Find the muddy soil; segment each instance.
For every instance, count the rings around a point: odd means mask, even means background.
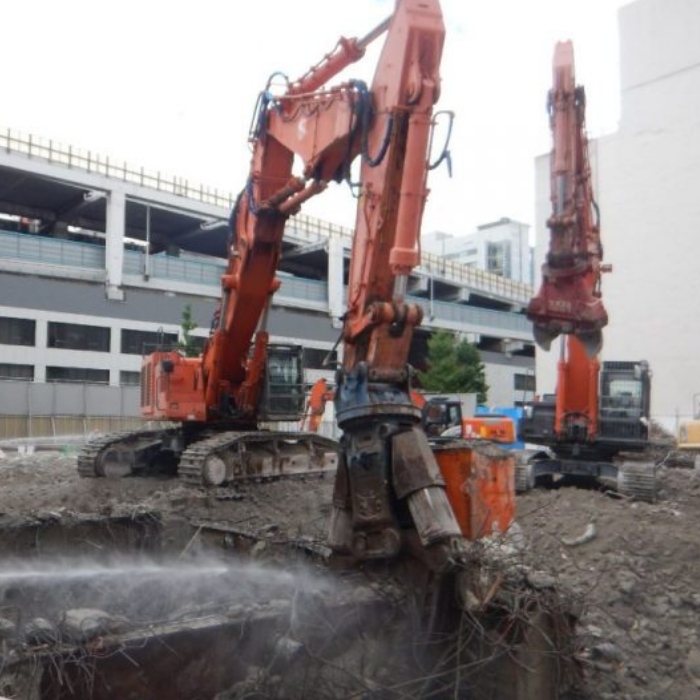
[[[115,516],[153,512],[159,514],[163,520],[175,519],[180,516],[194,523],[226,523],[231,529],[257,540],[261,536],[279,541],[303,538],[312,539],[324,537],[327,518],[330,511],[333,478],[328,476],[299,477],[284,482],[248,483],[223,492],[224,499],[206,494],[205,490],[184,485],[175,478],[163,477],[134,477],[119,479],[85,479],[77,476],[75,455],[41,451],[29,457],[8,451],[0,461],[0,525],[15,520],[33,518],[41,520],[58,517],[69,518],[73,515],[92,514]]]
[[[561,586],[583,602],[580,630],[581,662],[585,670],[586,686],[581,697],[591,700],[700,699],[700,472],[689,470],[661,470],[662,496],[656,504],[636,503],[594,491],[571,488],[532,491],[519,497],[519,522],[525,536],[524,563],[550,574]],[[80,479],[75,470],[75,455],[46,452],[29,457],[8,453],[0,460],[0,525],[33,519],[66,518],[81,514],[128,515],[156,511],[169,520],[185,519],[193,523],[218,523],[259,547],[262,538],[269,548],[293,541],[320,541],[324,536],[331,498],[332,478],[314,478],[241,486],[231,491],[229,500],[219,500],[169,478]]]
[[[700,471],[684,469],[660,469],[661,499],[655,504],[631,502],[598,492],[572,488],[532,491],[519,497],[519,522],[526,535],[528,561],[549,572],[581,598],[586,607],[579,625],[587,683],[586,698],[605,700],[695,700],[700,698]],[[583,544],[575,542],[593,537]]]

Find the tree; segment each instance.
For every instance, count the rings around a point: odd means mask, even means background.
[[[184,308],[182,314],[182,318],[180,328],[180,335],[181,339],[178,346],[185,356],[190,357],[196,357],[199,353],[198,349],[195,344],[195,339],[191,334],[199,325],[193,320],[191,304],[187,304]]]
[[[465,340],[458,341],[451,333],[441,330],[431,337],[428,343],[427,371],[418,373],[421,385],[425,390],[433,392],[455,393],[468,392],[477,394],[477,402],[482,403],[486,402],[488,389],[485,378],[485,368],[480,358],[478,351],[474,345]]]

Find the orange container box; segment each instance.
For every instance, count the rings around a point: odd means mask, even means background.
[[[446,484],[448,497],[463,534],[468,539],[473,540],[492,534],[506,531],[515,518],[516,504],[514,484],[514,459],[511,453],[488,443],[472,443],[462,440],[456,440],[446,443],[435,443],[432,448]]]

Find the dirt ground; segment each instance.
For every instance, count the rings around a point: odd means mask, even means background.
[[[598,492],[572,488],[532,491],[519,497],[519,522],[526,536],[528,558],[582,598],[585,608],[580,627],[588,695],[591,699],[642,700],[692,700],[700,698],[700,471],[662,468],[658,473],[661,484],[660,500],[654,504],[631,502]],[[593,539],[583,544],[572,544],[577,538],[595,532]]]
[[[637,503],[598,492],[572,488],[533,491],[518,498],[519,520],[526,542],[524,562],[546,572],[584,603],[580,623],[581,661],[585,670],[587,699],[649,700],[654,699],[692,700],[700,697],[700,472],[693,470],[660,470],[661,498],[656,504]],[[313,541],[322,538],[329,511],[332,480],[328,478],[241,486],[240,499],[216,500],[171,478],[79,479],[75,469],[75,455],[46,452],[28,457],[9,452],[0,457],[0,526],[18,520],[68,517],[80,513],[124,514],[155,511],[192,520],[222,521],[245,532],[278,540],[306,538]],[[581,544],[583,533],[589,540]]]

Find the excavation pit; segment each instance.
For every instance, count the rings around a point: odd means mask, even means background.
[[[47,698],[212,698],[255,677],[259,667],[284,664],[302,648],[309,650],[332,630],[339,640],[362,630],[364,635],[386,620],[387,606],[382,596],[354,577],[333,577],[304,562],[303,547],[291,548],[286,568],[257,562],[235,548],[235,539],[220,525],[163,524],[155,513],[143,513],[134,517],[47,518],[0,528],[0,550],[5,558],[0,578],[0,626],[4,662],[0,683],[0,692],[9,697],[40,699]]]
[[[0,491],[0,696],[33,700],[161,700],[231,700],[235,698],[326,699],[342,697],[453,698],[456,684],[476,700],[516,700],[563,697],[560,659],[569,653],[568,617],[553,609],[554,591],[532,589],[517,566],[504,565],[497,571],[476,556],[470,565],[469,596],[453,575],[431,575],[414,559],[362,567],[332,557],[324,542],[331,500],[332,480],[320,478],[245,484],[228,493],[185,487],[172,479],[78,479],[73,458],[39,455],[0,471],[5,488]]]

